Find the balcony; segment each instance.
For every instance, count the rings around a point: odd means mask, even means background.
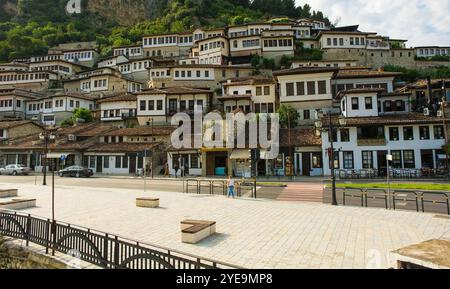
[[[376,146],[386,146],[387,144],[387,143],[386,139],[358,139],[357,141],[357,145],[361,147]]]

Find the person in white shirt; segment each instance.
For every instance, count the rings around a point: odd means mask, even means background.
[[[232,176],[228,176],[227,184],[228,190],[228,197],[233,197],[234,199],[235,195],[234,189],[235,187],[235,180],[230,177]]]

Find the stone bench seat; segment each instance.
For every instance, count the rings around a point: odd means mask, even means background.
[[[3,209],[15,210],[19,210],[36,207],[36,199],[13,199],[10,201],[4,202],[0,202],[0,208]]]
[[[18,195],[18,190],[16,189],[4,189],[0,190],[0,198],[4,198],[17,197]]]
[[[208,237],[216,233],[216,222],[212,221],[190,220],[186,220],[181,222],[182,242],[184,243],[195,244]]]
[[[136,201],[136,205],[137,207],[148,208],[158,208],[159,206],[159,199],[157,198],[137,198]]]

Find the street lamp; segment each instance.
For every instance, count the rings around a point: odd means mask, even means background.
[[[319,120],[315,124],[317,130],[321,132],[328,132],[328,136],[330,144],[330,148],[328,150],[329,162],[331,171],[332,185],[332,206],[337,206],[338,205],[336,193],[336,181],[335,168],[334,159],[335,153],[333,136],[335,131],[339,128],[347,126],[347,120],[343,115],[339,116],[338,120],[338,124],[334,124],[332,118],[332,114],[330,111],[328,114],[328,126],[324,127],[323,122],[324,116],[323,112],[319,112]]]
[[[45,147],[44,153],[45,155],[45,160],[43,168],[43,174],[44,172],[43,179],[43,185],[45,186],[47,185],[46,181],[47,165],[48,148],[48,144],[50,140],[54,140],[56,137],[52,132],[48,130],[44,130],[39,136],[40,140],[44,141]]]

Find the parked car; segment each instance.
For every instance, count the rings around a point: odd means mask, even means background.
[[[2,175],[28,175],[32,172],[31,168],[26,167],[22,165],[9,165],[4,168],[4,169],[0,171]]]
[[[72,167],[68,167],[59,171],[58,174],[61,177],[74,177],[78,178],[83,177],[90,177],[94,174],[93,171],[93,170],[79,166],[70,166]]]

